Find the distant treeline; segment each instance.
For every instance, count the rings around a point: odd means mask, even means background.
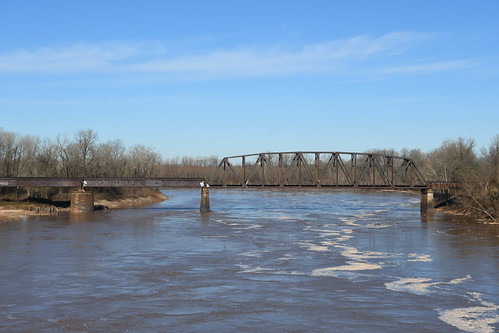
[[[219,162],[217,156],[195,158],[187,157],[165,158],[151,148],[139,144],[126,148],[121,140],[99,142],[97,133],[91,129],[79,130],[71,138],[58,136],[54,139],[42,139],[37,136],[22,135],[0,129],[0,177],[7,177],[198,177],[210,179]],[[477,151],[474,139],[445,140],[438,149],[425,153],[418,149],[404,149],[397,151],[390,149],[374,149],[368,152],[412,158],[427,180],[459,182],[463,184],[462,191],[456,199],[467,212],[490,218],[497,218],[499,205],[499,135],[496,135],[488,148]],[[9,193],[8,189],[0,189],[1,193]],[[44,191],[44,196],[49,196],[51,191]],[[40,195],[40,191],[31,193]]]

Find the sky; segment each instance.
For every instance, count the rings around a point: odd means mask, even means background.
[[[475,139],[477,149],[489,146],[499,129],[499,1],[431,0],[412,1],[232,0],[131,1],[127,0],[0,0],[0,128],[6,131],[52,139],[58,135],[70,138],[80,129],[92,129],[98,134],[99,142],[120,139],[128,147],[138,144],[150,147],[167,158],[182,156],[199,157],[285,151],[339,151],[362,152],[372,149],[421,149],[424,153],[439,147],[443,141],[461,137]]]

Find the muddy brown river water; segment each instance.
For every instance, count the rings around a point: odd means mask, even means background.
[[[211,189],[212,213],[199,214],[199,190],[165,191],[170,200],[146,208],[96,212],[74,216],[40,217],[0,224],[0,332],[9,332],[378,332],[495,332],[499,330],[499,224],[475,224],[471,220],[437,213],[432,216],[420,216],[418,195],[361,191],[296,190],[283,192],[274,190]]]

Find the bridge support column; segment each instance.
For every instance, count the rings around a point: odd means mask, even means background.
[[[82,189],[79,189],[81,190],[72,193],[71,195],[71,199],[70,208],[71,212],[89,212],[94,211],[94,197],[92,192],[87,192]]]
[[[203,186],[202,188],[201,186],[201,196],[200,211],[203,212],[208,212],[212,211],[210,209],[209,192],[209,188],[207,186]]]
[[[433,190],[429,189],[425,189],[421,190],[421,211],[422,213],[431,212],[433,211],[435,206],[434,199]]]

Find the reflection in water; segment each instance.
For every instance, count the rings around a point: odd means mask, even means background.
[[[279,331],[399,332],[403,330],[429,332],[495,332],[499,321],[497,276],[499,271],[499,231],[497,225],[475,224],[465,218],[436,214],[421,216],[419,212],[419,197],[408,194],[346,191],[300,190],[282,192],[275,190],[211,190],[212,213],[199,214],[199,192],[188,190],[168,191],[169,200],[148,208],[96,212],[92,214],[61,215],[0,224],[0,330],[10,331],[221,331]]]

